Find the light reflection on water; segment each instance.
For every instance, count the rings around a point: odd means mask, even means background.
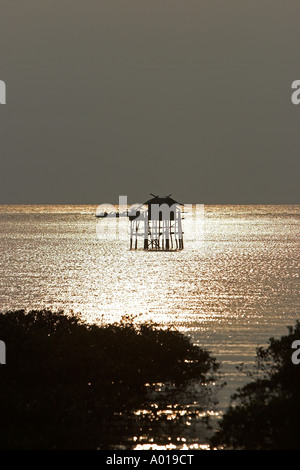
[[[204,206],[204,232],[197,230],[190,211],[184,220],[185,246],[182,252],[159,252],[129,251],[129,241],[126,231],[127,219],[107,220],[94,218],[96,206],[0,206],[1,279],[0,296],[2,310],[25,308],[40,308],[61,309],[81,314],[85,320],[95,322],[117,322],[124,316],[134,316],[136,322],[152,321],[162,326],[176,328],[191,336],[194,342],[209,349],[222,363],[228,385],[220,395],[221,409],[226,408],[229,395],[246,380],[234,369],[241,361],[251,365],[257,344],[265,344],[269,337],[287,333],[286,326],[298,319],[299,269],[299,206]],[[101,224],[101,240],[96,236],[96,224]],[[114,240],[116,223],[120,234],[120,240]]]

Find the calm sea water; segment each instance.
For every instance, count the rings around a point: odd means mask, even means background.
[[[136,322],[152,320],[162,326],[170,326],[190,335],[195,343],[207,347],[221,362],[227,385],[220,395],[220,408],[224,409],[232,392],[247,379],[235,370],[241,362],[251,365],[255,356],[255,347],[265,345],[269,337],[285,334],[287,325],[292,325],[299,316],[299,252],[300,206],[205,206],[203,214],[199,216],[188,209],[184,219],[185,247],[182,252],[159,252],[129,251],[128,220],[95,219],[96,206],[0,206],[1,285],[0,290],[1,310],[43,308],[77,312],[89,322],[116,322],[126,315],[134,316]]]

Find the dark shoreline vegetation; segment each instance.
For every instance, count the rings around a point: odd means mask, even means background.
[[[209,352],[191,343],[188,337],[176,331],[158,329],[154,324],[135,326],[128,320],[119,324],[100,326],[81,323],[79,317],[66,315],[62,312],[20,310],[0,314],[0,326],[1,338],[7,345],[7,364],[0,366],[0,449],[132,449],[139,443],[150,442],[157,444],[180,444],[181,438],[185,438],[193,423],[208,402],[213,406],[213,393],[208,385],[218,377],[219,365]]]
[[[179,448],[182,443],[190,444],[201,440],[202,432],[211,449],[300,449],[299,423],[300,419],[300,366],[294,365],[291,360],[293,340],[300,340],[300,323],[288,328],[288,334],[278,339],[270,338],[268,347],[257,348],[256,365],[252,371],[244,371],[251,380],[233,395],[231,404],[219,422],[218,430],[214,435],[207,416],[199,417],[200,413],[216,405],[216,386],[212,384],[220,380],[220,365],[209,352],[193,344],[187,336],[169,329],[163,330],[152,324],[134,325],[128,318],[118,324],[101,326],[81,323],[78,317],[45,310],[26,313],[21,310],[0,314],[0,334],[7,347],[7,365],[0,365],[0,449],[133,449],[137,444],[152,443],[158,445],[174,444]]]
[[[238,389],[232,397],[232,403],[222,418],[219,431],[211,438],[211,445],[216,448],[248,450],[300,450],[300,435],[299,431],[300,419],[300,365],[292,363],[292,355],[294,351],[291,346],[295,340],[300,340],[300,324],[299,319],[294,326],[288,326],[288,334],[278,339],[270,338],[267,347],[261,347],[257,348],[255,367],[251,371],[243,370],[252,381]]]

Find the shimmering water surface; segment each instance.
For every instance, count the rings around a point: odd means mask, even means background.
[[[129,251],[128,219],[95,219],[96,206],[0,206],[1,284],[0,290],[1,310],[43,308],[70,310],[80,314],[88,321],[115,322],[125,315],[134,316],[137,322],[152,320],[162,326],[171,326],[191,336],[194,342],[208,348],[221,361],[228,385],[220,395],[220,408],[225,409],[230,394],[247,379],[236,371],[235,367],[242,362],[251,364],[254,358],[257,345],[264,345],[270,336],[277,336],[287,333],[286,326],[294,323],[299,316],[298,302],[299,286],[299,206],[204,206],[204,214],[197,215],[189,208],[184,219],[185,241],[184,251],[178,252],[159,252]]]

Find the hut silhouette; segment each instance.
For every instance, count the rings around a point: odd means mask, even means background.
[[[170,195],[163,197],[149,193],[153,197],[146,201],[143,205],[139,207],[135,214],[129,214],[130,224],[130,249],[138,249],[138,239],[143,239],[143,249],[149,251],[175,251],[183,249],[183,238],[181,208],[182,204],[174,200]]]

